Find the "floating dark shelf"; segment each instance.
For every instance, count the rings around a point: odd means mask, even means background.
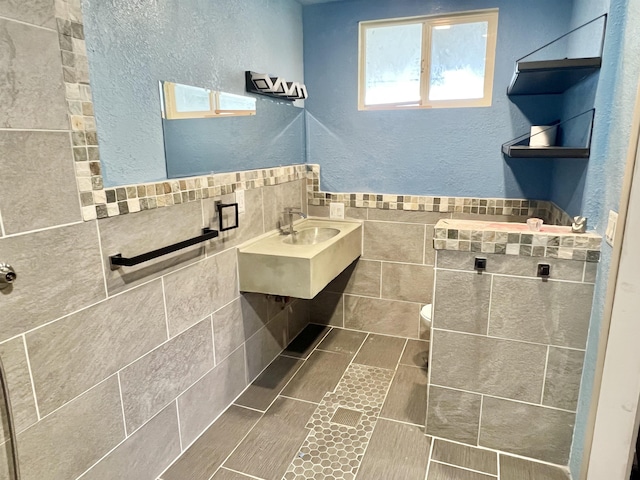
[[[589,158],[590,152],[590,148],[562,147],[555,146],[547,147],[535,147],[516,145],[503,145],[502,150],[505,155],[511,158],[585,158]]]
[[[507,91],[507,95],[560,94],[600,69],[602,61],[601,57],[582,58],[538,61],[517,61],[515,74]]]

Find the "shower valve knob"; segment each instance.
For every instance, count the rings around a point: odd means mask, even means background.
[[[17,275],[13,268],[9,264],[0,263],[0,289],[6,288],[10,285],[17,279]]]

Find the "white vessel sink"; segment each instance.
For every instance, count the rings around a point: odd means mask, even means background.
[[[262,293],[308,299],[312,298],[358,257],[362,254],[362,224],[358,221],[351,221],[310,218],[295,222],[296,235],[283,235],[279,232],[271,233],[240,246],[238,252],[240,291]]]

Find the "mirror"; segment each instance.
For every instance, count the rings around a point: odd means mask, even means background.
[[[168,82],[160,82],[160,94],[165,153],[168,179],[215,173],[273,167],[283,164],[304,163],[305,139],[304,110],[287,101],[268,98],[244,96],[217,91],[205,88]]]

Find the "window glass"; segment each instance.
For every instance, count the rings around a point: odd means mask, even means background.
[[[414,24],[366,28],[366,82],[365,105],[372,105],[413,102],[417,104],[420,100],[420,75],[422,56],[422,33],[423,27],[421,23]]]
[[[362,110],[373,109],[476,107],[491,106],[498,22],[498,9],[489,9],[451,14],[360,22],[360,47],[358,108]]]
[[[175,84],[175,107],[177,112],[207,112],[211,110],[210,91],[207,89],[179,84]]]
[[[488,22],[475,22],[436,26],[432,27],[431,42],[431,63],[429,95],[429,100],[479,99],[484,97],[486,52],[488,28]]]

